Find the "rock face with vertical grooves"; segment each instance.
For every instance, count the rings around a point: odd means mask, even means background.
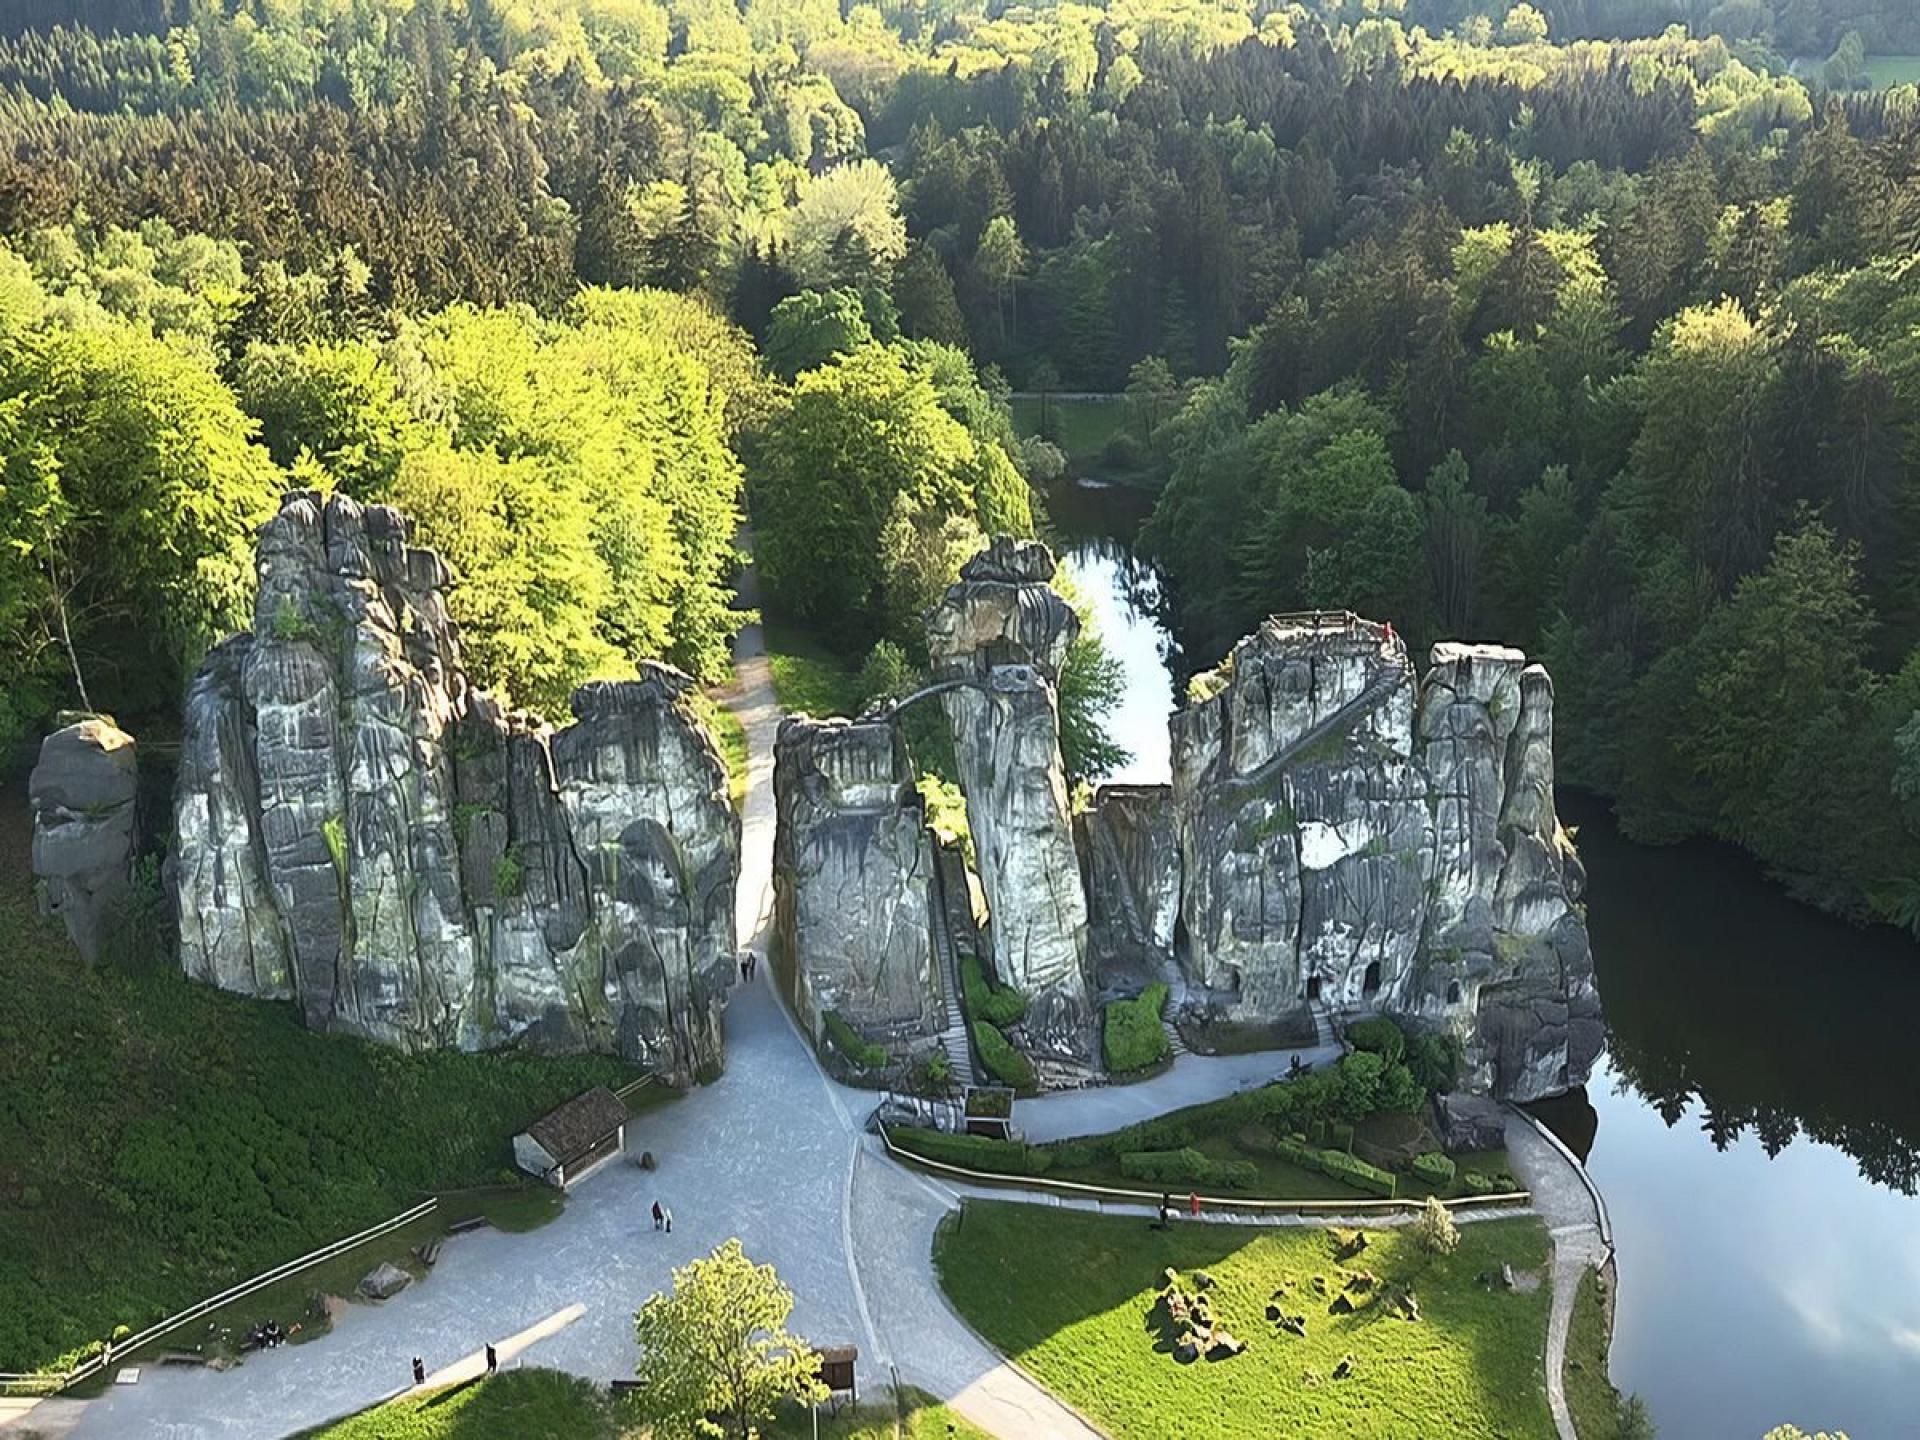
[[[64,726],[45,737],[27,785],[33,818],[31,864],[42,908],[62,921],[72,941],[88,964],[98,961],[121,918],[123,904],[129,894],[135,846],[137,764],[135,741],[106,717],[92,716]]]
[[[1517,651],[1489,646],[1436,645],[1428,674],[1418,683],[1402,643],[1388,628],[1341,613],[1271,618],[1196,686],[1200,698],[1174,717],[1172,806],[1178,835],[1187,970],[1217,1009],[1240,1021],[1289,1020],[1315,1000],[1337,1014],[1390,1013],[1453,1030],[1465,1046],[1470,1087],[1521,1100],[1555,1093],[1583,1080],[1600,1046],[1601,1030],[1584,919],[1575,906],[1584,878],[1552,808],[1551,681]]]
[[[673,1076],[686,1077],[720,1061],[719,1014],[735,953],[733,903],[740,836],[719,754],[688,705],[692,680],[667,666],[647,664],[638,680],[587,685],[573,696],[574,722],[557,732],[501,708],[468,683],[442,593],[452,578],[438,555],[408,544],[408,521],[391,509],[295,492],[261,534],[255,628],[212,651],[189,692],[175,805],[177,842],[169,868],[182,919],[182,962],[191,976],[245,993],[296,999],[308,1023],[404,1047],[610,1049]]]
[[[1076,819],[1076,835],[1087,877],[1090,947],[1103,989],[1123,975],[1126,989],[1157,979],[1174,960],[1181,895],[1181,861],[1169,786],[1105,785],[1095,792],[1091,807]]]
[[[1071,1065],[1091,1063],[1095,1054],[1087,943],[1087,908],[1076,851],[1059,739],[1057,679],[1078,629],[1077,617],[1050,585],[1054,560],[1043,545],[1000,537],[964,566],[958,581],[928,616],[927,635],[936,680],[960,682],[941,696],[950,725],[979,871],[990,911],[992,960],[1002,980],[1029,994],[1023,1039],[1031,1053]]]
[[[777,819],[774,859],[775,926],[779,944],[793,974],[795,1008],[818,1045],[827,1013],[837,1011],[857,1033],[872,1039],[899,1033],[937,1035],[945,1024],[944,1002],[932,965],[930,914],[933,857],[920,801],[899,733],[888,721],[813,720],[803,716],[786,719],[778,731],[773,772]]]

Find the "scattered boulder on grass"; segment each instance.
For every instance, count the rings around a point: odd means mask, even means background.
[[[1349,1295],[1343,1293],[1335,1297],[1329,1307],[1329,1313],[1335,1315],[1344,1315],[1354,1313],[1356,1306]]]
[[[1194,1280],[1197,1289],[1203,1291],[1211,1289],[1216,1282],[1209,1272],[1202,1270],[1195,1273]]]
[[[1281,1307],[1276,1303],[1270,1303],[1266,1306],[1265,1313],[1267,1320],[1278,1322],[1282,1317]]]
[[[1329,1293],[1327,1278],[1323,1275],[1317,1274],[1312,1277],[1312,1286],[1319,1295],[1324,1296]]]
[[[1275,1317],[1278,1328],[1299,1338],[1306,1338],[1306,1319],[1304,1315],[1287,1315],[1283,1313]]]
[[[1510,1263],[1503,1261],[1500,1271],[1500,1283],[1504,1289],[1513,1290],[1518,1287],[1518,1280]]]
[[[1189,1364],[1198,1359],[1200,1352],[1199,1342],[1192,1331],[1182,1335],[1174,1348],[1173,1355],[1178,1363]]]
[[[1334,1244],[1336,1259],[1340,1261],[1346,1261],[1360,1254],[1368,1247],[1369,1238],[1365,1231],[1342,1228],[1336,1228],[1330,1232]]]
[[[413,1278],[409,1272],[391,1262],[383,1262],[362,1278],[357,1287],[361,1295],[370,1300],[383,1301],[397,1294],[411,1283]]]
[[[1370,1291],[1379,1283],[1377,1277],[1372,1273],[1364,1270],[1355,1272],[1347,1279],[1345,1289],[1351,1292],[1364,1293]]]
[[[1421,1318],[1417,1299],[1412,1290],[1404,1287],[1397,1287],[1389,1297],[1388,1302],[1389,1311],[1410,1322],[1418,1322]]]
[[[1332,1378],[1336,1380],[1343,1380],[1350,1377],[1355,1373],[1356,1365],[1354,1357],[1350,1354],[1345,1354],[1332,1371]]]
[[[1206,1358],[1211,1362],[1217,1362],[1241,1354],[1247,1347],[1225,1330],[1216,1330],[1212,1336],[1211,1342],[1206,1352]]]

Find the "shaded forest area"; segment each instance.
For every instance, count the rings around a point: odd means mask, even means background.
[[[454,601],[482,675],[517,701],[551,711],[575,682],[663,654],[708,677],[724,667],[732,531],[744,505],[756,515],[771,602],[833,641],[876,693],[913,682],[919,609],[984,531],[1045,526],[1035,489],[1064,467],[1058,446],[1013,438],[1008,390],[1129,389],[1145,419],[1110,441],[1112,467],[1160,491],[1142,547],[1162,564],[1187,652],[1211,658],[1268,610],[1336,604],[1390,617],[1412,638],[1502,639],[1543,657],[1559,681],[1561,778],[1608,793],[1637,838],[1710,833],[1746,846],[1798,895],[1853,918],[1920,923],[1920,573],[1915,572],[1916,250],[1920,248],[1920,93],[1855,89],[1858,57],[1920,49],[1912,17],[1856,0],[1317,1],[1137,0],[1025,8],[748,0],[26,0],[0,32],[0,662],[9,672],[0,728],[23,735],[64,704],[164,715],[208,640],[250,617],[249,534],[290,484],[404,503],[466,577]],[[1085,705],[1114,680],[1091,658]]]

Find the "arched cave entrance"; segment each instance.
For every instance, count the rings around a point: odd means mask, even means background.
[[[1450,1005],[1459,1003],[1461,998],[1461,987],[1459,982],[1455,980],[1448,983],[1446,994],[1446,1003]]]
[[[1364,973],[1362,992],[1364,998],[1370,1000],[1377,996],[1381,985],[1381,963],[1376,960],[1369,963]]]
[[[1321,998],[1323,978],[1316,974],[1308,979],[1306,990],[1306,997],[1309,1002],[1318,1002]]]

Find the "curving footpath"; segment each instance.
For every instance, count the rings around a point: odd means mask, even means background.
[[[1520,1108],[1510,1106],[1505,1139],[1514,1174],[1532,1192],[1534,1209],[1547,1223],[1553,1247],[1552,1294],[1545,1360],[1548,1401],[1561,1440],[1578,1440],[1565,1395],[1564,1378],[1568,1337],[1575,1298],[1584,1272],[1601,1266],[1612,1253],[1611,1232],[1603,1201],[1581,1164],[1543,1124]]]

